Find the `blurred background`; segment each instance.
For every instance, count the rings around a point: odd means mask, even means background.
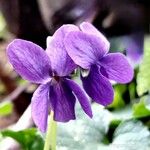
[[[82,124],[78,123],[74,124],[68,124],[72,130],[68,130],[64,125],[60,125],[58,140],[59,149],[66,150],[64,147],[70,147],[67,149],[86,149],[88,150],[101,148],[102,150],[108,148],[109,150],[114,148],[109,146],[117,141],[115,137],[120,134],[120,130],[125,131],[124,126],[130,127],[127,132],[128,140],[120,137],[123,143],[129,142],[127,140],[134,142],[126,146],[125,144],[119,148],[133,150],[133,147],[138,150],[150,150],[150,134],[150,102],[149,98],[150,82],[150,35],[150,0],[76,0],[0,0],[0,129],[3,130],[0,137],[0,141],[3,141],[6,136],[12,137],[18,141],[21,145],[25,145],[29,149],[42,149],[42,138],[37,138],[39,136],[35,130],[26,131],[22,131],[21,138],[26,135],[33,135],[41,142],[37,147],[32,147],[36,142],[30,139],[27,139],[31,142],[24,144],[25,138],[21,142],[17,140],[15,135],[19,136],[20,132],[16,131],[13,132],[12,128],[20,118],[30,103],[32,95],[36,88],[36,86],[20,78],[14,71],[7,59],[5,51],[8,44],[15,38],[19,38],[32,41],[38,44],[44,48],[46,47],[46,40],[47,36],[52,35],[62,24],[75,24],[77,25],[84,21],[90,22],[101,32],[108,38],[111,44],[110,52],[114,52],[118,51],[124,53],[135,70],[135,76],[132,82],[126,85],[114,84],[115,93],[114,102],[106,108],[97,109],[97,107],[93,105],[96,117],[92,123],[84,120],[81,114],[79,112],[79,119]],[[26,120],[26,124],[20,123],[14,130],[25,129],[29,127],[33,127],[33,123],[28,115],[24,115]],[[105,127],[103,122],[105,115],[108,116],[107,124]],[[87,130],[87,132],[83,131],[79,132],[71,131],[74,129],[79,131],[82,127]],[[142,139],[146,146],[141,147],[136,143],[141,143]],[[12,131],[9,133],[4,131],[8,126]],[[64,131],[67,140],[61,139]],[[78,139],[77,141],[71,133],[75,134]],[[85,146],[90,140],[91,145]],[[93,137],[97,143],[92,143]],[[18,148],[14,143],[14,150]],[[105,129],[104,133],[101,136],[101,132]],[[94,128],[100,128],[97,132]],[[5,150],[5,147],[0,148],[0,149]],[[23,124],[23,128],[19,126]],[[105,114],[103,116],[98,114]],[[69,136],[72,140],[70,142]],[[142,129],[143,133],[140,132]],[[80,148],[74,147],[79,146]]]

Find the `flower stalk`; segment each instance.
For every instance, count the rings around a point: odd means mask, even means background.
[[[52,110],[48,121],[48,125],[45,141],[44,150],[56,150],[56,140],[57,126],[56,122],[53,120],[53,116],[54,114]]]

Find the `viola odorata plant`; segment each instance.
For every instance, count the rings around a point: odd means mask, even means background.
[[[47,38],[47,46],[46,50],[35,44],[29,41],[24,40],[20,39],[16,39],[9,44],[7,48],[7,54],[10,62],[14,68],[17,73],[24,79],[29,81],[33,83],[39,84],[39,86],[33,95],[31,102],[32,116],[35,123],[38,128],[44,133],[47,129],[47,122],[49,113],[52,112],[54,113],[53,120],[60,122],[67,122],[76,119],[75,114],[75,104],[77,99],[81,105],[82,108],[87,115],[92,119],[92,112],[89,97],[94,101],[102,105],[106,106],[112,103],[114,94],[112,84],[111,86],[110,80],[113,80],[119,83],[127,83],[131,81],[133,77],[133,70],[126,58],[123,54],[119,53],[108,53],[110,45],[108,41],[105,36],[96,29],[91,23],[83,22],[79,27],[71,24],[61,26],[54,34],[54,35]],[[76,68],[80,68],[80,75],[83,85],[83,89],[76,83],[71,78],[71,74]],[[84,70],[88,72],[85,77],[83,74]]]

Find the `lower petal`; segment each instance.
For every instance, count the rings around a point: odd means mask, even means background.
[[[47,128],[47,121],[50,103],[49,102],[49,85],[48,85],[49,83],[42,85],[40,85],[34,93],[32,99],[31,104],[32,116],[35,123],[39,129],[43,132],[45,132]]]
[[[88,95],[96,102],[105,106],[111,103],[112,103],[114,94],[112,86],[108,79],[103,76],[99,71],[99,68],[96,66],[92,66],[90,72],[90,74],[86,77],[82,77],[81,75],[81,79],[83,83],[83,86]]]
[[[68,79],[65,81],[69,84],[68,85],[74,93],[78,99],[80,104],[81,104],[82,108],[87,115],[92,118],[93,115],[92,114],[91,106],[89,101],[85,93],[84,92],[74,81]]]
[[[52,86],[51,84],[50,91],[50,100],[51,106],[54,112],[54,119],[55,121],[64,122],[68,122],[70,120],[74,120],[75,118],[75,98],[71,90],[65,82],[61,81],[61,82],[53,84]]]

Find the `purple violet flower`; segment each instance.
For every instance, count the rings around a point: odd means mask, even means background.
[[[141,63],[143,57],[144,41],[144,33],[140,31],[139,32],[133,33],[127,36],[124,36],[122,39],[122,46],[123,44],[125,51],[126,49],[127,56],[130,62],[130,65],[131,63],[133,67],[135,67],[140,63]]]
[[[78,27],[71,25],[64,25],[55,32],[53,36],[48,38],[47,43],[47,47],[46,51],[37,45],[31,42],[19,39],[17,39],[10,43],[7,49],[7,54],[10,61],[14,68],[18,73],[20,75],[25,79],[29,80],[31,82],[36,83],[40,85],[34,93],[31,102],[33,119],[35,123],[42,132],[45,132],[47,128],[47,122],[48,114],[52,109],[54,112],[54,121],[66,122],[72,119],[75,119],[75,103],[76,99],[75,96],[77,97],[85,113],[90,117],[92,117],[92,112],[90,104],[87,97],[82,89],[73,81],[69,79],[69,75],[77,66],[68,55],[65,49],[64,43],[64,39],[69,32],[74,31],[79,31]]]
[[[80,30],[78,31],[72,31],[66,36],[64,41],[66,49],[69,55],[76,64],[82,68],[86,70],[89,70],[89,74],[85,77],[84,77],[81,72],[81,78],[83,85],[84,88],[88,95],[96,102],[105,106],[111,103],[113,99],[114,91],[113,93],[113,88],[109,80],[113,80],[119,83],[126,83],[131,81],[133,77],[133,70],[126,58],[123,54],[119,53],[108,53],[110,45],[106,38],[91,24],[86,22],[85,22],[81,24],[80,25]]]

